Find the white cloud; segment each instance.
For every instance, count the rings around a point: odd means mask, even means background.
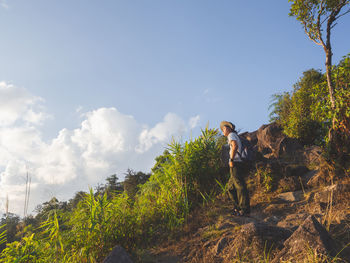
[[[150,129],[147,128],[143,129],[139,136],[139,143],[136,148],[137,153],[143,153],[151,148],[155,144],[162,142],[169,142],[172,136],[181,135],[185,132],[187,128],[185,122],[177,115],[172,113],[168,113],[164,118],[164,120],[156,125],[156,126]]]
[[[16,122],[20,121],[29,124],[33,124],[37,125],[42,123],[43,121],[49,117],[44,111],[42,104],[44,99],[32,95],[26,90],[22,88],[19,88],[11,84],[7,84],[6,82],[0,82],[0,126],[7,126],[12,125]]]
[[[154,158],[161,153],[172,138],[182,136],[199,123],[199,115],[186,121],[174,113],[167,113],[163,120],[151,127],[139,122],[132,116],[121,113],[115,108],[102,108],[83,114],[83,120],[78,128],[70,130],[63,128],[52,141],[43,141],[39,125],[48,117],[42,106],[43,100],[32,95],[26,90],[2,82],[0,83],[0,195],[1,211],[8,193],[10,201],[10,211],[22,215],[25,193],[26,173],[27,169],[32,177],[32,187],[30,200],[29,213],[38,204],[48,200],[54,196],[60,199],[66,200],[72,197],[75,191],[86,190],[88,186],[96,186],[98,182],[103,182],[107,176],[115,173],[119,176],[129,168],[148,172],[154,163]],[[3,99],[2,95],[6,96],[7,100]],[[1,105],[4,101],[6,105]]]

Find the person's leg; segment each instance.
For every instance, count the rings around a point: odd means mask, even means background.
[[[235,180],[236,182],[235,176],[236,172],[236,168],[234,167],[235,168],[230,168],[230,177],[227,183],[227,186],[228,194],[230,198],[233,203],[234,209],[239,209],[236,187],[235,186]]]
[[[237,197],[238,201],[239,209],[243,211],[243,213],[250,213],[250,203],[249,196],[246,184],[243,178],[245,178],[243,176],[245,171],[244,166],[244,164],[239,163],[235,163],[235,168],[236,171],[234,177],[233,175],[234,181],[234,185],[236,189],[237,193]]]

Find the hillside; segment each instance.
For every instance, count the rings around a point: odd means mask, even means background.
[[[232,215],[232,209],[231,202],[224,193],[214,197],[195,209],[188,219],[187,223],[182,230],[175,235],[157,244],[152,248],[131,251],[134,262],[267,262],[350,262],[350,252],[347,246],[350,242],[350,178],[346,177],[332,181],[329,175],[319,148],[315,146],[304,147],[295,140],[289,138],[282,134],[281,129],[275,124],[262,126],[257,132],[243,134],[255,145],[257,152],[257,161],[253,164],[249,174],[246,179],[250,190],[252,211],[249,217],[239,217]],[[121,262],[119,261],[105,261],[109,262]]]
[[[301,144],[299,140],[287,137],[277,123],[271,123],[254,132],[241,134],[250,142],[255,151],[255,158],[245,176],[250,194],[251,214],[247,216],[233,216],[232,203],[228,198],[226,184],[228,177],[226,138],[220,135],[218,130],[205,129],[199,137],[183,143],[173,141],[162,155],[158,156],[150,174],[129,171],[125,181],[117,183],[116,175],[107,178],[107,184],[99,186],[88,193],[80,192],[67,203],[53,199],[43,204],[37,216],[15,221],[11,226],[14,241],[7,243],[0,255],[0,262],[150,262],[299,262],[350,262],[350,254],[348,246],[350,242],[350,182],[348,166],[336,167],[326,161],[323,149],[317,146]]]

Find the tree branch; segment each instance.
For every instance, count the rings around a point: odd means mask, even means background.
[[[348,10],[342,14],[341,14],[335,18],[336,20],[345,15],[348,13],[350,13],[350,7],[349,10]]]
[[[321,25],[329,19],[330,15],[329,15],[326,17],[325,18],[320,24]]]
[[[317,17],[317,26],[316,31],[317,29],[318,37],[319,41],[320,41],[318,45],[320,45],[324,47],[325,47],[325,44],[322,38],[321,25],[321,17],[323,13],[323,12],[325,9],[325,0],[322,0],[321,3],[320,10]]]
[[[332,29],[338,24],[336,23],[330,27]]]
[[[306,23],[304,21],[303,25],[304,23],[304,30],[306,34],[309,38],[309,39],[315,43],[317,45],[323,46],[324,45],[320,42],[317,42],[311,35],[311,34],[307,29]]]

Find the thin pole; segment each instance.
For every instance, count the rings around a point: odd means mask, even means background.
[[[29,175],[29,179],[28,190],[27,197],[26,201],[27,199],[26,208],[26,215],[28,215],[28,209],[30,194],[31,180],[31,175]]]
[[[8,218],[9,208],[9,200],[8,195],[7,193],[6,202],[6,208],[5,206],[6,214],[6,220]]]
[[[27,202],[28,186],[28,171],[27,169],[26,178],[26,189],[25,193],[24,208],[24,213],[23,215],[25,219],[26,216],[26,206]]]

